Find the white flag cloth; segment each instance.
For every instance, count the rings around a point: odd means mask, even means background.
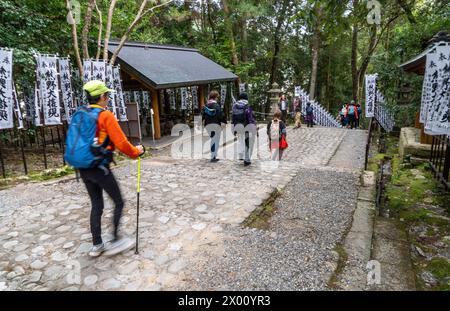
[[[38,84],[35,84],[34,97],[34,110],[33,121],[35,126],[42,126],[41,111],[42,113],[39,97],[39,89],[37,85]]]
[[[83,82],[86,83],[92,80],[92,65],[93,65],[91,60],[84,60],[83,65]]]
[[[22,129],[24,128],[23,121],[23,117],[16,89],[14,84],[14,82],[12,87],[13,89],[13,96],[14,110],[18,123],[18,129]]]
[[[13,86],[12,77],[12,70],[13,52],[10,50],[0,49],[0,129],[9,129],[14,127],[13,114],[13,94],[12,84]]]
[[[170,105],[171,110],[176,110],[176,96],[175,89],[169,89],[168,91],[169,95]]]
[[[41,93],[41,103],[43,108],[45,125],[57,125],[61,124],[61,119],[60,104],[58,80],[57,64],[58,58],[54,56],[39,56],[38,58],[39,60],[38,75]]]
[[[97,80],[105,82],[106,78],[106,63],[103,61],[93,61],[92,64],[92,80]]]
[[[116,66],[113,69],[114,84],[114,88],[116,91],[116,96],[118,109],[118,113],[119,121],[124,122],[128,121],[127,116],[126,104],[120,76],[120,68]]]
[[[371,118],[369,117],[374,117],[374,112],[376,96],[376,83],[377,75],[367,75],[365,76],[366,88],[366,117]]]
[[[220,104],[222,108],[224,107],[226,99],[227,91],[227,86],[226,84],[222,84],[221,87],[220,100]]]
[[[436,54],[433,57],[435,63],[431,63],[429,68],[425,69],[428,71],[431,70],[430,83],[431,87],[428,91],[429,93],[428,97],[429,101],[427,102],[428,108],[427,121],[425,125],[425,133],[433,135],[450,135],[450,66],[450,44],[436,46]]]
[[[198,87],[196,86],[192,86],[194,87],[191,87],[192,100],[193,104],[193,109],[197,109],[199,108],[198,95]]]
[[[186,110],[188,105],[188,92],[186,87],[180,89],[181,93],[181,110]]]
[[[108,64],[106,67],[106,73],[105,80],[104,80],[107,87],[111,89],[114,89],[114,81],[113,70],[113,66],[112,66]],[[116,94],[111,92],[109,94],[108,110],[110,110],[117,118],[117,115]]]
[[[62,100],[64,105],[65,114],[67,122],[70,124],[73,115],[76,111],[77,107],[74,100],[72,85],[71,76],[71,71],[70,64],[68,59],[60,59],[59,62],[60,81],[61,87]]]

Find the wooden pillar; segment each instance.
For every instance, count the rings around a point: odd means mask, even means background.
[[[204,106],[205,106],[205,90],[204,85],[200,85],[199,88],[199,107],[200,111],[202,111]]]
[[[161,135],[160,118],[159,99],[159,97],[158,90],[153,89],[151,90],[152,98],[152,107],[154,114],[153,119],[154,123],[155,135],[155,139],[161,139]]]

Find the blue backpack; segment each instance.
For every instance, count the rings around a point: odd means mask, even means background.
[[[81,107],[73,116],[69,128],[66,140],[67,145],[64,157],[67,163],[68,163],[76,169],[84,169],[108,166],[112,160],[112,152],[106,149],[110,142],[109,138],[106,138],[102,145],[96,144],[96,135],[98,118],[103,109],[95,108]]]
[[[354,115],[355,113],[355,106],[351,105],[349,107],[349,113],[348,111],[349,115]]]

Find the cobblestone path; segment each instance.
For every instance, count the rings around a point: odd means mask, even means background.
[[[213,165],[205,159],[193,160],[184,159],[176,160],[164,156],[143,160],[140,229],[140,254],[135,255],[133,251],[110,258],[102,257],[95,259],[88,258],[87,253],[91,246],[91,236],[89,230],[90,203],[83,184],[69,179],[36,184],[24,184],[0,192],[0,290],[150,290],[232,288],[227,282],[234,279],[224,280],[223,284],[203,285],[200,273],[214,270],[214,260],[209,270],[208,260],[212,258],[220,259],[229,249],[229,241],[235,239],[236,230],[243,230],[241,224],[276,188],[283,189],[299,177],[307,185],[335,183],[336,179],[328,177],[326,166],[334,156],[343,140],[351,132],[346,130],[321,128],[290,130],[288,138],[290,146],[277,170],[266,165],[266,161],[255,159],[251,167],[245,169],[239,161],[224,160]],[[121,231],[125,235],[134,236],[136,211],[136,162],[130,161],[113,170],[119,180],[126,203]],[[102,232],[108,233],[111,229],[112,205],[108,198],[105,207]],[[265,133],[261,129],[259,155],[263,158],[267,156]],[[222,267],[236,274],[249,275],[245,267]],[[317,200],[317,209],[331,201]],[[332,222],[333,214],[329,214],[324,222]],[[349,208],[342,216],[346,217],[352,212]],[[359,149],[353,149],[353,153],[361,155]],[[252,289],[245,285],[236,287],[243,289]],[[234,147],[230,144],[224,152]],[[358,186],[352,182],[347,187]],[[332,191],[330,195],[338,195]]]

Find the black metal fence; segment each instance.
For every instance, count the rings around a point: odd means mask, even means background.
[[[450,140],[449,136],[443,135],[441,136],[434,136],[432,145],[431,154],[430,160],[431,166],[434,172],[434,176],[441,182],[443,183],[447,190],[450,190],[450,182],[449,178],[450,168]]]

